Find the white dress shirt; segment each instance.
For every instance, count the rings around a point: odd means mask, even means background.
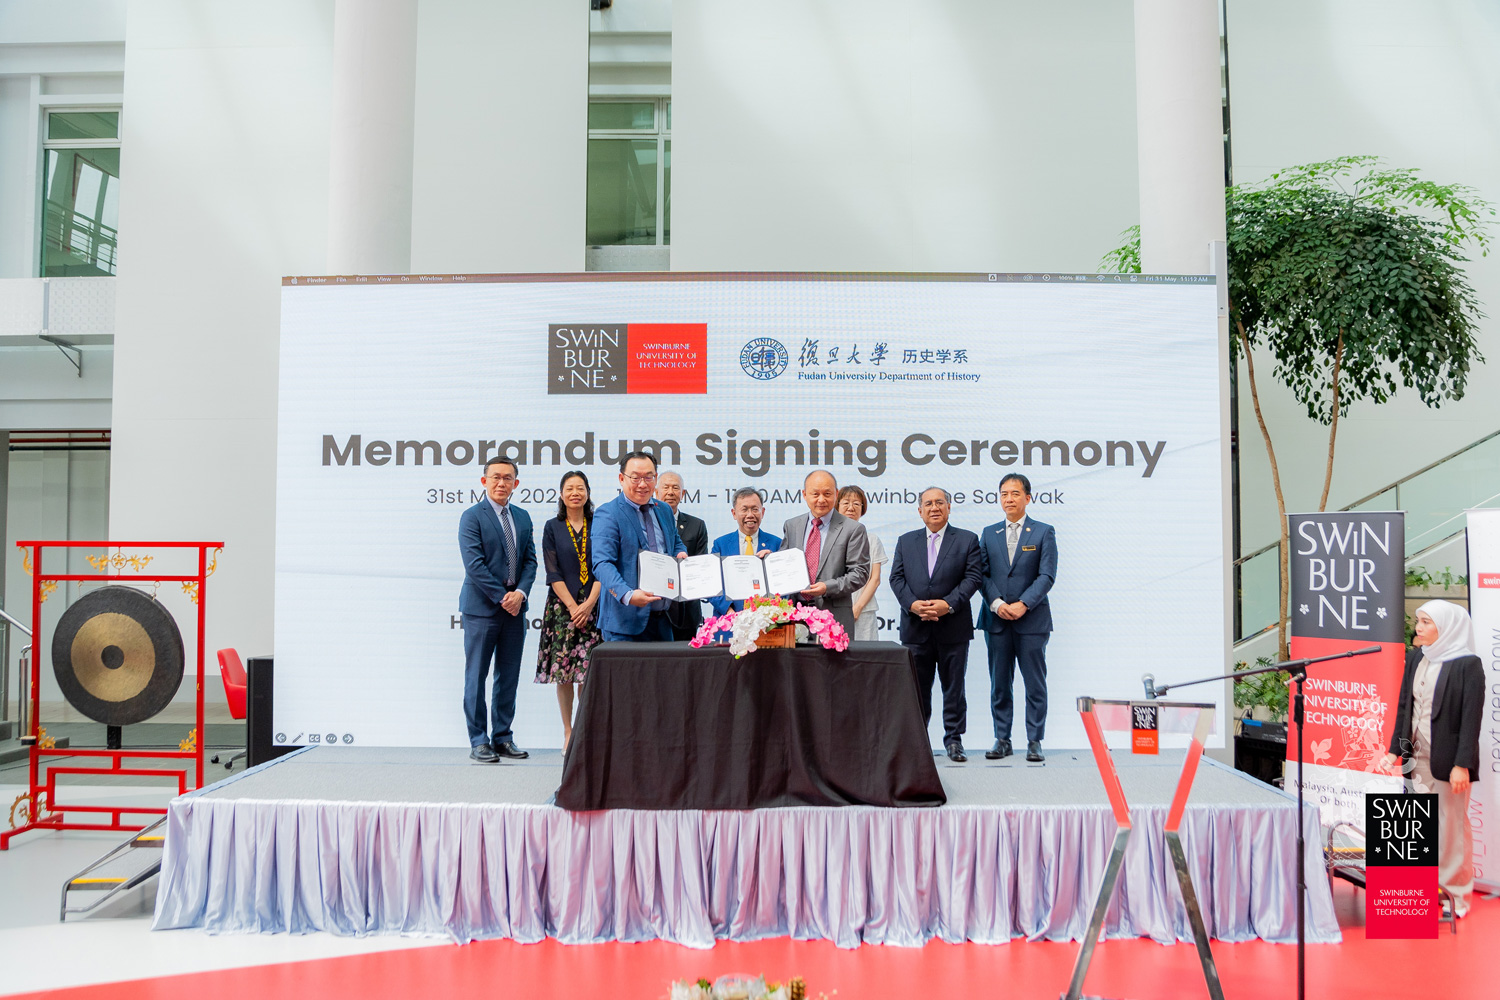
[[[1019,538],[1024,532],[1024,528],[1027,518],[1024,514],[1020,521],[1012,522],[1007,519],[1003,531],[1006,537],[1007,550],[1011,563],[1014,564],[1015,553],[1009,547],[1010,525],[1014,524],[1016,528],[1017,539],[1016,552],[1021,548]],[[997,598],[991,602],[990,608],[993,613],[998,615],[999,608],[1005,603],[1002,599]]]

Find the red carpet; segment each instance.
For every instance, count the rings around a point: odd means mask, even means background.
[[[572,946],[549,941],[534,945],[491,941],[134,981],[24,995],[72,1000],[137,1000],[202,996],[223,1000],[263,1000],[268,997],[358,997],[362,1000],[402,1000],[417,996],[604,997],[621,1000],[664,998],[672,978],[716,977],[727,972],[762,972],[771,980],[803,975],[813,998],[821,993],[844,1000],[892,997],[940,998],[985,997],[1055,1000],[1066,986],[1078,945],[1016,941],[1004,946],[930,944],[918,950],[876,946],[844,951],[827,942],[800,942],[783,938],[753,943],[721,943],[709,952],[661,943]],[[1339,881],[1334,894],[1346,940],[1341,944],[1308,947],[1308,996],[1313,998],[1470,997],[1494,995],[1494,948],[1500,941],[1500,901],[1478,900],[1454,937],[1445,927],[1437,941],[1367,941],[1363,934],[1363,895]],[[1201,1000],[1206,994],[1192,944],[1163,947],[1147,940],[1107,941],[1098,948],[1085,993],[1138,1000]],[[1296,947],[1253,942],[1213,945],[1226,997],[1245,998],[1295,995]]]

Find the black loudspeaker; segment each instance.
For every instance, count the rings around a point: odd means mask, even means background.
[[[247,733],[247,766],[253,766],[275,759],[298,748],[291,745],[277,745],[273,725],[274,664],[272,656],[249,657],[246,664],[247,682],[246,719]]]

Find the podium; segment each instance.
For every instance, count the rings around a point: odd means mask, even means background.
[[[1186,802],[1202,756],[1204,742],[1212,728],[1216,706],[1209,703],[1116,700],[1079,697],[1076,703],[1118,827],[1098,894],[1067,992],[1065,1000],[1081,1000],[1083,984],[1114,892],[1132,829],[1130,810],[1104,734],[1107,729],[1141,731],[1135,724],[1135,708],[1154,708],[1152,735],[1168,729],[1192,734],[1165,824],[1165,834],[1211,1000],[1223,1000],[1223,994],[1196,894],[1179,835]]]

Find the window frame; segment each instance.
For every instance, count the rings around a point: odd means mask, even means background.
[[[666,226],[667,198],[666,177],[668,170],[668,149],[672,136],[669,126],[670,96],[623,95],[591,96],[587,99],[590,106],[597,104],[655,104],[653,129],[603,129],[587,128],[587,141],[625,139],[642,140],[655,137],[657,150],[655,244],[632,244],[638,246],[670,247]],[[588,243],[586,234],[586,246],[595,247]]]
[[[35,260],[35,273],[43,278],[46,259],[46,187],[48,182],[47,167],[48,151],[55,150],[121,149],[125,112],[122,104],[102,103],[52,103],[43,101],[38,104],[39,117],[38,126],[40,142],[37,151],[36,174]],[[112,113],[117,115],[115,138],[49,139],[51,114]],[[117,259],[111,262],[117,267]]]

